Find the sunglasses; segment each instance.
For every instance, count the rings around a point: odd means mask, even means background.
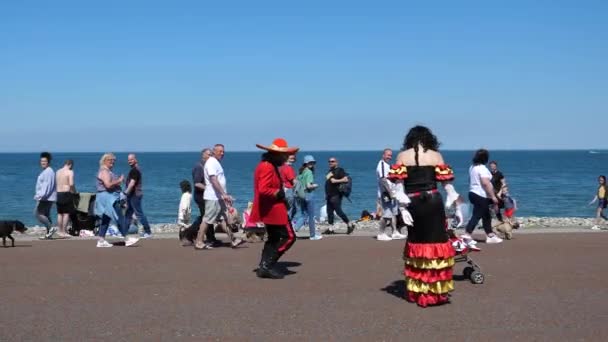
[[[327,162],[331,163],[335,163],[337,161],[335,160],[330,160]]]

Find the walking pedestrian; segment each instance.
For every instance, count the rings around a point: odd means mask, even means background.
[[[254,199],[249,221],[264,223],[268,236],[263,249],[259,266],[256,272],[259,278],[280,279],[285,276],[275,266],[280,257],[294,245],[296,237],[288,216],[288,207],[281,177],[278,168],[286,162],[288,155],[297,153],[298,148],[290,147],[284,139],[277,138],[268,146],[256,144],[257,147],[266,151],[262,156],[262,160],[255,169],[254,176]]]
[[[52,226],[50,212],[53,204],[57,199],[55,174],[50,164],[52,159],[50,152],[42,152],[40,155],[40,166],[42,170],[37,179],[34,198],[37,202],[34,213],[38,221],[44,225],[46,229],[46,233],[42,239],[51,239],[57,228]]]
[[[134,215],[144,228],[144,232],[141,237],[145,239],[153,237],[152,236],[151,228],[146,216],[143,211],[142,203],[143,197],[143,188],[142,173],[137,159],[135,154],[128,154],[128,163],[130,167],[126,182],[126,188],[124,192],[127,197],[127,208],[125,216],[126,218],[125,222],[127,227],[130,227]]]
[[[243,240],[235,237],[227,225],[227,218],[226,213],[227,207],[232,205],[232,197],[228,194],[226,185],[227,181],[221,161],[224,157],[225,151],[224,145],[220,144],[216,144],[213,150],[213,154],[205,163],[204,169],[205,189],[204,195],[205,205],[205,212],[202,221],[201,228],[198,232],[195,247],[197,250],[214,248],[212,241],[203,242],[203,238],[209,229],[213,229],[214,225],[219,224],[222,229],[228,236],[231,243],[231,247],[235,248],[243,243]]]
[[[347,226],[347,234],[351,234],[355,230],[355,225],[349,219],[342,209],[342,203],[343,195],[340,189],[339,185],[350,181],[344,169],[340,167],[337,158],[333,157],[328,159],[329,169],[326,175],[325,189],[326,197],[327,213],[329,228],[322,234],[336,234],[333,228],[334,220],[334,212],[338,215]]]
[[[137,243],[139,239],[132,237],[128,237],[128,228],[122,210],[121,202],[127,199],[121,191],[121,185],[124,179],[124,175],[118,176],[112,172],[116,161],[115,155],[111,153],[106,153],[101,158],[99,163],[100,165],[96,180],[96,195],[94,212],[101,220],[98,236],[97,247],[104,248],[109,247],[113,247],[113,244],[109,243],[105,238],[109,226],[111,221],[115,222],[123,238],[125,238],[125,246],[131,246]]]
[[[498,202],[491,180],[493,176],[486,166],[489,159],[489,152],[484,149],[480,149],[475,152],[469,171],[470,186],[469,195],[469,200],[473,207],[473,213],[465,229],[466,233],[460,236],[466,242],[472,240],[471,235],[481,219],[483,228],[486,234],[486,243],[490,244],[497,243],[504,241],[494,233],[491,224],[491,205],[497,210]]]
[[[307,219],[309,230],[310,240],[318,240],[322,239],[322,235],[316,233],[315,220],[315,213],[314,192],[318,187],[314,180],[314,170],[316,162],[312,155],[306,155],[304,158],[304,162],[300,169],[297,179],[298,184],[296,188],[297,190],[296,196],[298,200],[298,205],[300,212],[295,224],[295,230],[299,231]]]

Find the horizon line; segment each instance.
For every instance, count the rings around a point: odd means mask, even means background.
[[[59,153],[63,154],[68,153],[106,153],[110,152],[115,153],[198,153],[202,150],[142,150],[138,151],[128,150],[100,151],[59,151],[39,150],[37,151],[0,151],[0,154],[31,154],[40,153],[44,151],[48,151],[51,153]],[[511,149],[500,148],[496,149],[488,149],[491,151],[523,152],[536,151],[608,151],[608,149],[598,148],[600,149],[594,148],[539,148],[535,149],[533,148],[527,149],[519,148]],[[383,148],[378,149],[365,149],[361,150],[355,149],[346,149],[330,150],[320,149],[302,150],[308,152],[381,152]],[[229,153],[247,153],[262,152],[262,150],[256,149],[250,150],[228,150]],[[452,152],[470,152],[478,149],[442,149],[439,151]]]

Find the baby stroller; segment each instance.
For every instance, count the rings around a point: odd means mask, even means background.
[[[70,216],[71,226],[68,230],[68,233],[73,236],[80,236],[81,231],[89,231],[88,235],[92,236],[97,233],[98,227],[97,219],[94,213],[95,201],[96,193],[80,193],[74,195],[74,212]]]
[[[485,281],[485,277],[479,265],[477,265],[474,261],[469,255],[471,251],[470,247],[464,240],[460,238],[455,235],[454,230],[450,229],[448,231],[450,238],[450,242],[451,242],[456,254],[454,258],[454,263],[459,263],[463,262],[469,265],[463,269],[463,274],[465,278],[470,280],[474,284],[481,284]]]

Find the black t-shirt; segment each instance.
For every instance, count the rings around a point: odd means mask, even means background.
[[[504,178],[503,173],[497,170],[495,173],[492,173],[492,177],[491,182],[493,186],[495,193],[497,193],[502,187],[502,181]]]
[[[196,183],[200,183],[205,184],[204,175],[204,164],[200,163],[196,164],[192,170],[192,175],[194,191],[193,197],[194,197],[195,202],[202,202],[203,200],[204,190],[201,190],[196,187]]]
[[[326,196],[332,196],[339,195],[340,193],[338,189],[341,183],[331,183],[330,180],[331,178],[340,179],[345,177],[346,175],[345,170],[339,167],[335,167],[337,168],[331,169],[329,170],[326,176],[325,189]]]
[[[132,167],[128,174],[127,179],[127,186],[133,179],[135,182],[134,189],[132,193],[130,194],[141,195],[142,193],[142,181],[141,183],[142,176],[141,171],[136,167]]]

